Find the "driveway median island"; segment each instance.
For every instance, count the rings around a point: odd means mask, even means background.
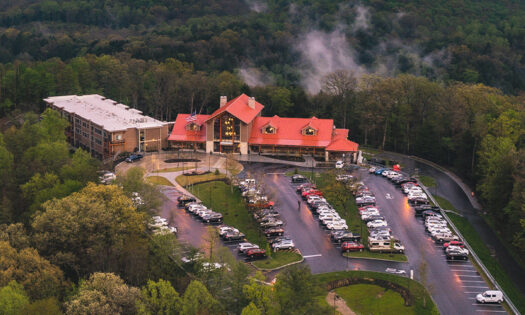
[[[226,176],[223,174],[216,175],[211,173],[206,175],[190,176],[185,177],[192,179],[198,177],[202,181],[207,181],[200,183],[195,182],[192,186],[187,186],[189,191],[202,201],[203,204],[209,208],[222,214],[224,223],[237,229],[246,235],[246,239],[250,242],[256,244],[261,248],[269,252],[270,247],[257,222],[253,217],[252,211],[248,209],[238,188],[231,185],[225,182]],[[296,262],[300,262],[302,258],[301,254],[291,251],[270,252],[267,258],[260,260],[253,261],[252,263],[256,268],[265,269],[275,269]],[[177,177],[177,181],[180,185],[183,180],[179,180],[182,175]]]

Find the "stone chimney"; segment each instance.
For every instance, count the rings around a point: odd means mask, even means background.
[[[248,101],[248,105],[251,109],[255,109],[255,99],[254,97],[250,97]]]
[[[220,107],[222,107],[226,105],[227,101],[227,96],[220,96]]]

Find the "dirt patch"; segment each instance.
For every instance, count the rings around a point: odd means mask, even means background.
[[[356,313],[351,310],[347,305],[344,299],[338,296],[335,291],[330,291],[326,297],[326,300],[330,306],[335,307],[338,312],[343,315],[356,315]]]

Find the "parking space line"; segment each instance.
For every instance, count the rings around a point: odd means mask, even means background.
[[[506,311],[502,311],[490,310],[475,310],[478,312],[482,312],[497,313],[507,313]]]
[[[488,289],[488,287],[486,286],[461,286],[464,288],[477,288]]]
[[[460,272],[478,272],[475,270],[465,270],[451,269],[451,271]]]
[[[481,278],[481,276],[477,275],[464,275],[456,274],[460,277],[466,277],[477,278]]]
[[[478,292],[468,292],[466,291],[463,293],[468,294],[478,294],[481,292],[476,291]]]
[[[497,304],[482,304],[474,303],[471,305],[484,306],[498,307],[502,307],[501,305]]]
[[[472,282],[483,283],[486,281],[480,280],[460,280],[463,282]]]

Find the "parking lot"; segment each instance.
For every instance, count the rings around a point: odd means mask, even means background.
[[[376,202],[395,234],[405,247],[405,253],[408,258],[408,263],[353,258],[349,259],[342,256],[340,248],[331,243],[328,231],[324,230],[305,203],[295,191],[295,187],[290,183],[290,179],[284,175],[290,168],[277,165],[252,164],[245,167],[244,176],[260,178],[268,194],[275,202],[275,209],[279,212],[285,223],[286,234],[293,240],[297,249],[299,249],[313,273],[320,273],[343,270],[367,270],[383,272],[388,268],[409,271],[414,269],[414,276],[429,288],[432,296],[442,314],[493,314],[506,312],[502,306],[490,304],[476,304],[475,295],[489,288],[477,272],[470,261],[446,261],[442,245],[435,244],[425,230],[420,218],[416,218],[406,199],[404,194],[387,180],[381,176],[370,175],[366,170],[361,170],[357,173],[376,195]],[[201,245],[206,232],[206,226],[183,210],[176,207],[176,199],[180,194],[173,188],[166,188],[163,193],[169,198],[163,208],[162,215],[179,228],[178,238],[197,247]],[[235,244],[226,244],[234,253]],[[297,207],[300,200],[300,209]]]

